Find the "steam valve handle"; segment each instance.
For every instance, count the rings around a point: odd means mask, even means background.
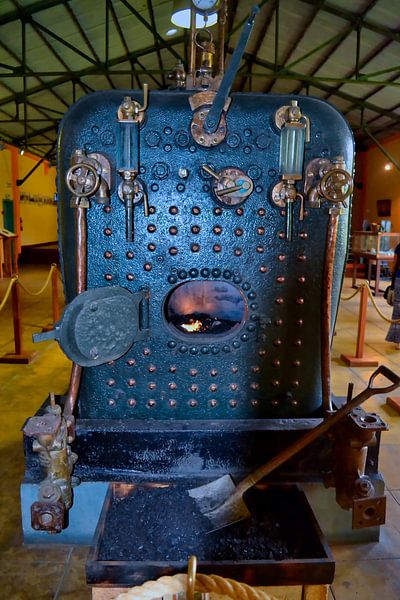
[[[350,196],[353,190],[353,180],[350,174],[343,169],[333,169],[324,174],[319,184],[319,193],[327,200],[333,202],[342,202],[345,207],[346,205],[345,200]]]
[[[89,164],[83,163],[77,163],[70,167],[66,175],[66,183],[69,190],[73,195],[79,198],[93,196],[97,191],[100,185],[100,177],[95,167]]]

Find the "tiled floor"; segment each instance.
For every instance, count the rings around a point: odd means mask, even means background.
[[[21,299],[25,351],[37,351],[36,359],[29,365],[0,365],[0,388],[1,400],[0,425],[0,599],[15,600],[33,600],[90,599],[90,592],[85,584],[84,565],[87,548],[67,546],[26,547],[21,544],[19,497],[19,484],[23,475],[23,455],[20,429],[26,418],[32,415],[50,391],[63,394],[67,386],[69,374],[69,363],[54,342],[45,342],[34,348],[30,340],[31,335],[51,320],[50,292],[49,288],[41,297],[31,297],[22,292]],[[387,523],[383,528],[380,543],[333,547],[337,563],[335,580],[331,588],[331,600],[400,600],[400,416],[385,404],[385,397],[374,397],[365,404],[365,409],[378,411],[390,426],[390,431],[383,434],[380,465],[387,485],[388,506]],[[333,390],[336,395],[345,395],[349,380],[355,383],[355,394],[364,387],[373,368],[346,368],[339,360],[340,354],[354,354],[358,298],[341,304],[333,350]],[[376,356],[380,362],[400,373],[400,352],[384,341],[387,325],[369,305],[366,344],[366,354]],[[12,350],[12,329],[9,305],[0,313],[0,355]],[[38,289],[45,277],[46,268],[24,267],[20,277],[33,290]],[[390,308],[379,298],[379,303],[385,313],[390,317]],[[3,279],[0,283],[0,299],[3,299],[6,283]],[[345,282],[344,297],[349,294],[349,281]]]

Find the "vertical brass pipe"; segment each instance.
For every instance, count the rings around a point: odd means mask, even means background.
[[[75,258],[76,270],[76,290],[77,294],[84,292],[87,286],[87,232],[86,209],[78,206],[75,210],[75,224],[76,254]],[[78,395],[82,371],[82,367],[73,362],[71,373],[69,387],[64,407],[64,416],[72,416]]]
[[[189,74],[189,79],[191,79],[191,85],[194,85],[196,65],[196,44],[195,40],[196,36],[196,13],[194,5],[192,3],[191,7],[190,24],[190,55]]]
[[[219,29],[218,36],[218,45],[219,49],[218,58],[218,75],[222,77],[224,75],[225,61],[224,51],[225,39],[225,31],[227,15],[227,7],[226,0],[223,0],[219,15],[218,24]]]
[[[321,368],[322,390],[322,403],[325,415],[332,414],[331,387],[331,376],[330,372],[331,368],[331,321],[332,299],[333,272],[339,216],[338,209],[332,208],[330,213],[327,232],[323,273],[321,320]]]

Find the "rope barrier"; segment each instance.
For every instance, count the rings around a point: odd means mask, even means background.
[[[18,277],[17,276],[13,276],[10,281],[4,297],[1,303],[0,304],[0,312],[4,307],[11,292],[13,286],[17,281]]]
[[[385,316],[378,306],[372,292],[368,282],[364,281],[360,286],[354,293],[347,297],[341,297],[341,301],[346,301],[350,300],[355,297],[359,293],[360,293],[362,288],[366,288],[368,292],[369,297],[375,309],[381,318],[388,323],[393,324],[400,324],[400,319],[393,320]]]
[[[44,284],[40,290],[33,292],[30,290],[18,279],[18,282],[22,289],[27,293],[32,296],[38,296],[42,294],[48,285],[50,281],[52,273],[57,267],[56,263],[52,263],[46,280]]]

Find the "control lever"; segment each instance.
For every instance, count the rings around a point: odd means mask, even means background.
[[[215,133],[219,125],[223,112],[225,104],[228,98],[234,81],[247,44],[254,25],[255,18],[260,10],[259,5],[254,5],[240,36],[239,41],[233,53],[227,70],[224,75],[217,93],[214,98],[212,105],[204,122],[204,131],[208,134]]]
[[[118,196],[124,205],[125,209],[126,235],[126,241],[131,242],[134,238],[134,206],[142,202],[144,203],[144,213],[146,217],[149,215],[148,198],[143,184],[140,179],[137,178],[135,173],[128,170],[121,173],[123,180],[118,187]]]
[[[202,164],[202,170],[211,176],[214,180],[212,187],[217,200],[228,207],[237,206],[245,201],[250,195],[254,188],[254,184],[251,178],[239,169],[232,167],[227,167],[216,173],[208,164]]]

